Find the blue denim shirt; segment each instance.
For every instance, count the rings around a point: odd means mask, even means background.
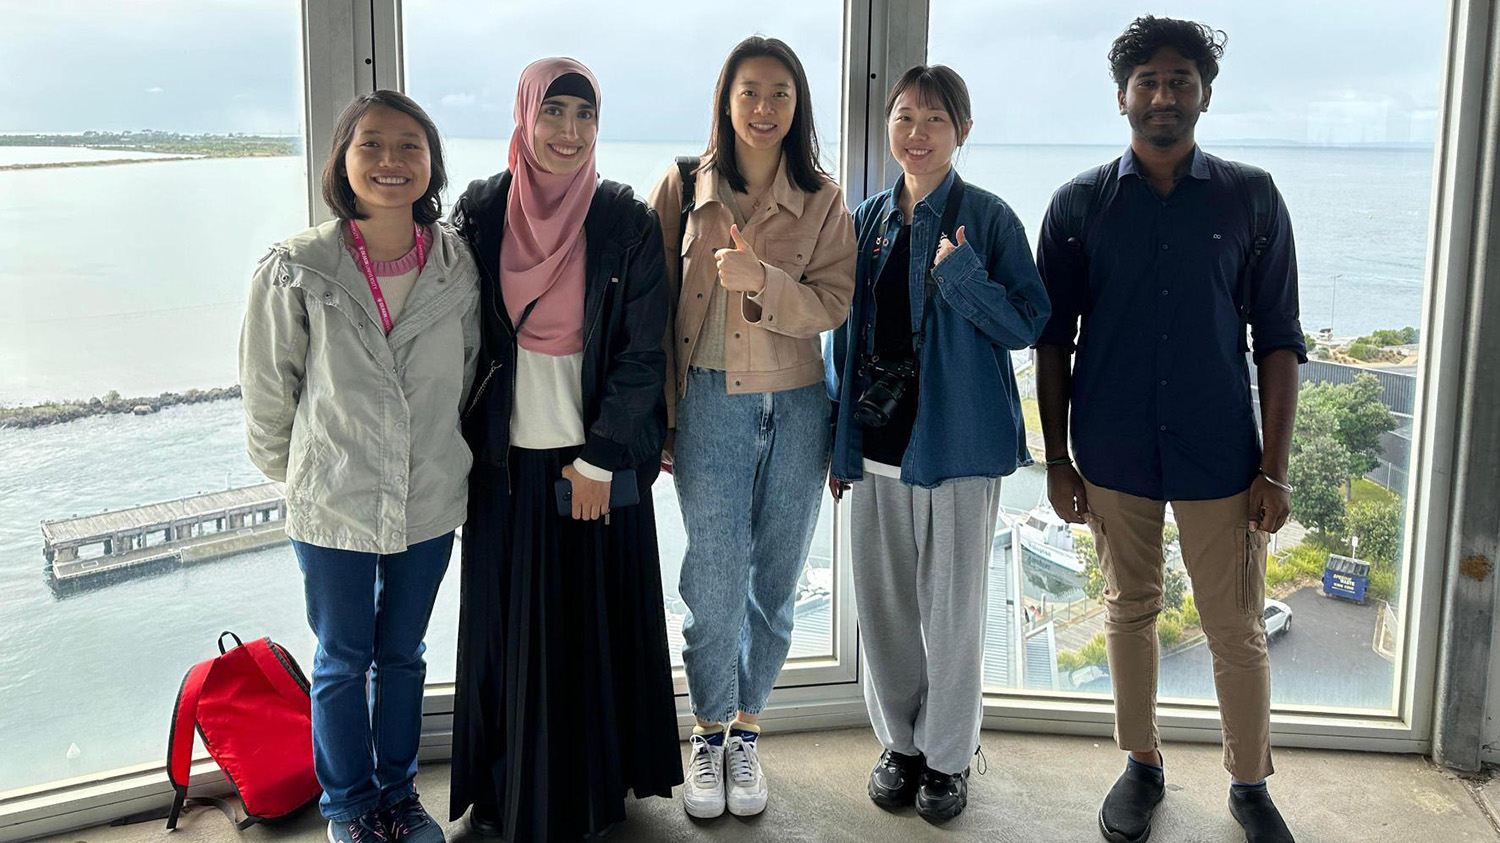
[[[927,338],[921,354],[917,417],[901,467],[901,482],[930,489],[951,478],[1004,476],[1030,463],[1018,391],[1009,352],[1035,343],[1051,311],[1021,223],[1010,207],[995,195],[966,182],[956,226],[963,226],[966,242],[932,272],[937,288],[930,301],[935,314],[926,321]],[[836,403],[832,472],[845,482],[863,479],[862,432],[852,413],[870,381],[860,373],[862,356],[873,351],[875,310],[874,282],[880,277],[891,246],[904,222],[897,199],[900,177],[893,187],[863,202],[853,216],[857,235],[856,287],[849,320],[830,336],[827,360],[829,395]],[[951,169],[946,179],[913,209],[909,279],[913,333],[923,324],[924,286],[939,239],[942,212],[955,174]]]

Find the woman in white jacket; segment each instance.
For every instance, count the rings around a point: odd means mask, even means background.
[[[445,174],[437,129],[419,106],[398,92],[380,91],[357,98],[341,116],[322,181],[324,199],[338,218],[274,245],[254,276],[241,340],[240,369],[250,458],[269,478],[287,483],[288,532],[304,575],[308,618],[318,641],[311,691],[315,768],[324,792],[320,804],[333,843],[372,843],[397,838],[422,843],[441,843],[444,835],[419,802],[414,786],[425,673],[423,638],[451,553],[455,529],[465,520],[470,453],[459,432],[460,407],[472,382],[478,343],[477,268],[465,242],[439,222]]]

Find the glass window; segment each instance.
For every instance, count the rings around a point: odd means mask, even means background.
[[[644,199],[677,156],[701,154],[711,131],[713,91],[723,59],[738,41],[752,32],[783,39],[796,51],[808,74],[824,165],[838,176],[841,106],[842,4],[804,3],[780,0],[737,11],[732,20],[689,0],[656,3],[648,16],[629,4],[590,1],[568,7],[568,26],[557,27],[557,10],[549,5],[408,0],[402,4],[407,92],[432,115],[443,133],[449,158],[450,204],[471,181],[505,170],[517,81],[522,69],[536,58],[569,54],[591,67],[601,87],[598,169],[603,177],[630,184]],[[791,658],[833,656],[833,596],[832,505],[826,502],[798,594]],[[678,579],[686,541],[672,479],[664,474],[654,489],[669,640],[674,664],[680,664],[681,626],[686,609],[678,593]]]
[[[1416,372],[1425,350],[1419,331],[1425,288],[1432,177],[1447,24],[1447,4],[1274,1],[1254,8],[1221,0],[1159,3],[1154,12],[1203,21],[1228,32],[1228,49],[1196,137],[1206,151],[1269,169],[1287,203],[1296,231],[1302,318],[1313,360],[1301,368],[1302,392],[1292,468],[1294,520],[1274,538],[1267,578],[1268,596],[1283,602],[1294,619],[1270,645],[1274,703],[1388,711],[1395,706],[1402,615],[1409,602],[1402,538],[1407,525]],[[1018,1],[932,0],[928,56],[963,73],[974,99],[975,127],[957,162],[965,177],[996,192],[1016,209],[1033,241],[1052,193],[1076,174],[1119,156],[1130,140],[1106,58],[1111,42],[1134,17],[1124,10],[1100,18],[1098,4],[1078,0],[1044,5]],[[991,589],[988,683],[997,690],[1047,686],[1026,672],[1057,672],[1059,690],[1109,694],[1097,560],[1088,533],[1059,522],[1046,506],[1043,471],[1030,467],[1007,479]],[[1213,700],[1211,665],[1171,521],[1166,550],[1168,610],[1158,622],[1164,651],[1159,690],[1163,698]],[[1019,365],[1033,452],[1042,453],[1031,368]],[[1031,632],[1050,627],[1056,643],[1055,663],[1033,660]],[[1369,563],[1365,574],[1324,574],[1337,555]],[[1334,434],[1318,433],[1319,418],[1332,418]]]
[[[311,668],[312,649],[296,562],[279,534],[280,491],[255,488],[265,481],[247,460],[237,390],[237,340],[250,274],[269,244],[307,227],[307,184],[303,160],[301,4],[293,0],[207,4],[164,0],[149,8],[91,0],[64,4],[13,4],[0,28],[0,77],[7,80],[0,118],[0,406],[0,748],[0,791],[160,760],[175,696],[188,667],[211,654],[220,631],[275,637]],[[190,565],[181,559],[215,555],[226,530],[263,549]],[[168,519],[156,504],[187,498]]]

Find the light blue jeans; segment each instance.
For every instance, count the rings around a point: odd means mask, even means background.
[[[758,714],[764,706],[789,651],[797,586],[816,526],[827,475],[830,432],[830,406],[823,383],[774,393],[727,394],[724,372],[694,368],[689,370],[687,391],[677,406],[674,475],[688,538],[679,591],[689,611],[683,627],[683,655],[694,714],[703,722],[728,722],[739,711]]]

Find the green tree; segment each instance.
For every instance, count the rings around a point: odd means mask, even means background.
[[[1394,568],[1398,558],[1401,527],[1403,518],[1401,506],[1397,499],[1379,499],[1356,503],[1348,509],[1345,531],[1348,535],[1358,537],[1357,557],[1385,567]]]
[[[1355,457],[1339,438],[1335,409],[1326,401],[1314,400],[1299,405],[1289,461],[1289,481],[1296,491],[1292,496],[1292,516],[1305,525],[1330,536],[1339,534],[1343,526],[1345,514],[1343,487],[1354,475]],[[1303,387],[1303,396],[1320,389],[1323,385]]]
[[[1090,599],[1098,600],[1102,597],[1105,587],[1105,582],[1096,551],[1094,536],[1089,532],[1075,534],[1074,547],[1077,558],[1084,563],[1084,576],[1083,590]]]
[[[1347,348],[1347,354],[1351,357],[1360,361],[1369,362],[1376,358],[1378,351],[1376,346],[1362,339],[1354,342]]]
[[[1187,592],[1187,577],[1183,572],[1176,569],[1169,569],[1166,573],[1164,582],[1165,590],[1165,604],[1168,609],[1177,610],[1181,608]]]
[[[1333,434],[1352,456],[1349,467],[1349,479],[1360,477],[1375,469],[1383,452],[1380,437],[1396,428],[1396,420],[1383,401],[1383,387],[1374,375],[1366,373],[1360,375],[1353,383],[1343,384],[1320,383],[1303,387],[1299,399],[1299,429],[1302,415],[1326,410],[1332,417],[1334,428]]]

